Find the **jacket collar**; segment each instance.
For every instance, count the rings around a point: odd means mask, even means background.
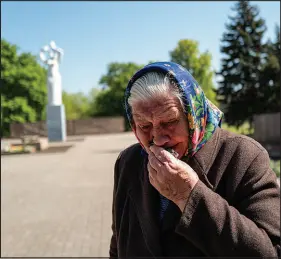
[[[208,178],[208,174],[211,167],[216,156],[219,151],[219,141],[221,133],[221,128],[218,127],[215,131],[213,135],[209,140],[194,156],[190,158],[188,162],[184,160],[183,161],[187,162],[193,169],[198,175],[200,180],[204,182],[209,188],[214,189],[214,183],[211,183]]]

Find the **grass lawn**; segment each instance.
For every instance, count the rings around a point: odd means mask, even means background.
[[[254,129],[252,128],[250,128],[250,124],[246,122],[247,123],[245,123],[239,127],[238,128],[234,126],[231,126],[226,123],[222,122],[222,128],[229,131],[240,134],[247,135],[252,135],[254,133]]]

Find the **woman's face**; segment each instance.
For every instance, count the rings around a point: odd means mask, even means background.
[[[173,148],[179,155],[179,159],[185,154],[188,147],[188,131],[187,120],[179,101],[176,97],[164,96],[161,99],[135,103],[132,108],[133,120],[133,127],[139,140],[146,150],[149,148],[149,143],[153,141],[155,145],[165,148]]]

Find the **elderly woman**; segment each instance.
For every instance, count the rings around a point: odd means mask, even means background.
[[[235,256],[275,257],[280,256],[280,192],[274,172],[270,169],[268,153],[262,146],[251,138],[229,132],[220,128],[223,113],[207,99],[199,85],[186,69],[177,64],[169,62],[157,62],[146,66],[135,74],[130,81],[125,92],[125,104],[127,115],[134,133],[139,143],[131,146],[121,152],[115,164],[112,235],[110,249],[110,257],[161,257],[218,256],[222,257]]]

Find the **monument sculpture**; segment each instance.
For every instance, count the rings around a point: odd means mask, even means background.
[[[39,55],[42,62],[47,65],[48,69],[47,80],[48,93],[47,116],[47,123],[48,139],[50,142],[57,141],[66,141],[66,122],[65,111],[64,106],[62,102],[62,84],[61,75],[59,71],[59,64],[61,63],[64,52],[61,48],[57,47],[54,41],[51,41],[49,45],[42,47]]]

